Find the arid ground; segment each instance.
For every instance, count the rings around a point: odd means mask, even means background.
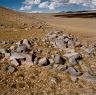
[[[35,38],[41,38],[47,34],[48,32],[56,29],[57,30],[64,31],[64,33],[69,33],[79,38],[82,43],[87,43],[93,45],[91,44],[96,44],[96,18],[85,18],[77,17],[73,18],[61,17],[55,17],[53,13],[47,14],[43,14],[35,13],[37,14],[29,13],[21,13],[17,12],[7,9],[0,7],[0,41],[6,41],[10,40],[15,41],[15,42],[26,38],[26,39]],[[26,69],[26,66],[20,66],[16,67],[17,69],[17,71],[11,74],[6,73],[4,69],[11,62],[4,60],[4,62],[0,62],[0,95],[96,95],[96,83],[83,80],[79,80],[78,82],[74,82],[70,79],[69,75],[61,71],[55,71],[49,68],[45,67],[33,66],[29,68]],[[94,74],[96,77],[96,55],[95,58],[85,58],[84,61],[86,65],[91,67],[90,65],[92,62],[92,69],[94,69]],[[5,47],[10,47],[10,45],[8,46],[4,45],[0,45],[0,48]]]

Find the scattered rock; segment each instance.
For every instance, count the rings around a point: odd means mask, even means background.
[[[10,65],[6,67],[6,71],[9,73],[14,73],[16,70],[16,68]]]
[[[66,61],[65,59],[58,54],[56,54],[54,60],[56,64],[60,64],[64,65]]]
[[[46,66],[50,64],[49,58],[48,60],[45,56],[44,58],[39,59],[38,64],[38,65],[42,66]]]
[[[20,53],[22,52],[26,52],[28,50],[26,45],[21,45],[17,47],[16,51]]]
[[[27,39],[24,39],[23,42],[23,44],[27,46],[27,48],[30,48],[31,44],[30,43]]]

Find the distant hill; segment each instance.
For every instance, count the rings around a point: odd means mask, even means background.
[[[57,17],[75,17],[88,18],[96,17],[96,10],[87,10],[85,11],[73,11],[63,12],[65,11],[60,12],[55,15]]]

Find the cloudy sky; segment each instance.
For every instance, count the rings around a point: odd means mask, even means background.
[[[67,11],[71,11],[86,10],[91,10],[96,9],[96,0],[0,0],[0,6],[3,6],[14,10],[28,12],[35,12],[33,13],[37,12],[41,12],[39,13],[44,12],[54,12]]]

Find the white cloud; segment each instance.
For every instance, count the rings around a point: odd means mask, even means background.
[[[42,11],[30,11],[32,12],[28,12],[31,13],[42,13]]]
[[[94,7],[96,8],[96,0],[49,0],[51,1],[47,1],[40,3],[39,8],[49,8],[50,10],[54,10],[59,7],[72,4],[82,4],[82,6],[87,6],[91,8]]]
[[[30,10],[31,8],[31,6],[30,5],[26,5],[24,6],[23,6],[19,9],[22,11],[26,10]]]
[[[23,3],[23,4],[20,9],[21,10],[27,10],[31,9],[33,5],[38,5],[38,8],[48,8],[50,10],[54,10],[59,7],[66,6],[64,5],[76,4],[80,4],[85,7],[87,7],[91,9],[96,9],[96,0],[47,0],[42,2],[42,0],[25,0]]]
[[[40,4],[41,0],[26,0],[22,3],[24,4],[31,5],[36,4]]]
[[[21,11],[30,10],[31,9],[33,5],[37,5],[40,4],[41,0],[24,0],[26,1],[22,2],[23,4],[20,9]]]
[[[41,8],[48,8],[49,4],[49,2],[47,1],[40,3],[38,7]]]

